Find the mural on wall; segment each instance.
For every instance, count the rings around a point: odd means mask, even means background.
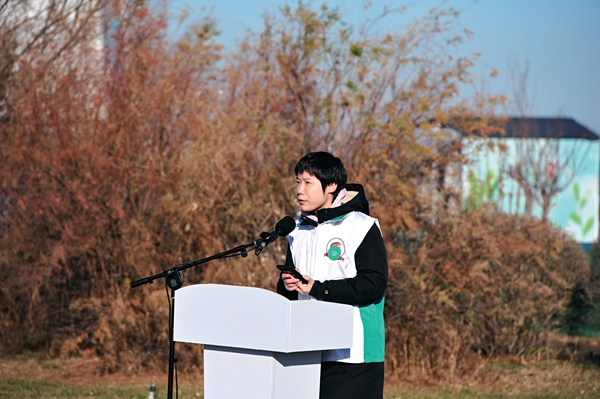
[[[480,138],[473,140],[465,146],[473,161],[463,171],[463,195],[465,208],[477,206],[486,201],[495,201],[504,212],[532,215],[541,219],[546,219],[563,228],[578,242],[584,244],[593,243],[598,237],[599,223],[598,219],[600,166],[599,145],[598,141],[566,138],[558,139],[537,138],[533,139],[511,138],[494,138],[485,140]]]

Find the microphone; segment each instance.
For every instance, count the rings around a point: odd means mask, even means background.
[[[285,236],[292,232],[296,228],[296,223],[294,219],[290,216],[286,216],[278,222],[275,227],[274,231],[270,233],[262,232],[260,238],[254,253],[258,256],[267,245],[274,241],[280,236]]]

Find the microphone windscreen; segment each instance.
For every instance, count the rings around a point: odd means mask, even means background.
[[[294,219],[290,216],[286,216],[278,222],[275,227],[276,232],[278,230],[282,231],[281,232],[280,236],[285,236],[292,232],[295,228],[296,227],[296,223]]]

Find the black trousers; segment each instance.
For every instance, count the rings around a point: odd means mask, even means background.
[[[384,371],[384,363],[366,363],[354,364],[338,362],[325,362],[321,364],[320,399],[383,399]]]

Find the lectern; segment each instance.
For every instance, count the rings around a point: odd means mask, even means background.
[[[211,284],[187,286],[178,290],[174,313],[174,341],[204,344],[204,383],[205,399],[251,398],[262,399],[317,399],[319,394],[321,350],[350,348],[352,339],[354,308],[350,306],[313,300],[291,301],[274,292],[258,288]]]

